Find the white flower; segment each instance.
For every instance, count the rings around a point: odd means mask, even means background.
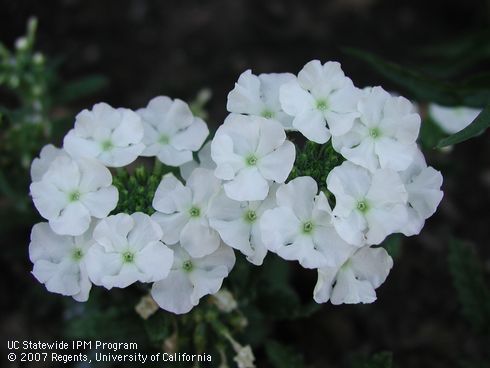
[[[143,121],[144,125],[144,136],[143,141],[146,147],[141,156],[155,156],[162,162],[167,165],[174,166],[179,166],[192,160],[192,152],[199,150],[209,133],[208,127],[204,121],[198,117],[194,117],[188,105],[184,102],[178,99],[173,100],[165,96],[159,96],[154,98],[148,103],[147,107],[137,110]]]
[[[41,216],[48,220],[53,231],[62,235],[80,235],[88,229],[92,216],[98,218],[106,217],[117,205],[118,197],[118,190],[112,184],[112,177],[110,171],[100,163],[92,159],[84,159],[74,160],[66,156],[62,156],[55,159],[51,164],[48,170],[43,176],[41,180],[31,184],[30,189],[33,201]]]
[[[466,127],[475,120],[482,110],[481,109],[466,107],[449,107],[438,105],[433,103],[428,105],[428,112],[431,117],[441,128],[445,133],[452,134],[457,133]]]
[[[360,92],[344,74],[339,63],[335,62],[328,62],[322,65],[317,59],[306,64],[299,73],[298,78],[280,86],[280,100],[283,110],[288,114],[294,117],[292,126],[301,132],[305,137],[314,142],[322,144],[327,142],[331,135],[342,135],[352,128],[354,119],[359,116],[356,107]]]
[[[287,178],[293,166],[295,158],[295,149],[294,144],[286,140],[286,134],[280,123],[274,120],[269,120],[260,117],[230,114],[225,121],[218,129],[212,142],[211,153],[213,159],[217,166],[214,174],[219,178],[225,180],[224,189],[227,196],[232,199],[239,201],[253,201],[266,199],[269,189],[269,181],[274,181],[282,184]]]
[[[39,223],[33,226],[31,234],[31,241],[29,247],[29,256],[34,265],[32,273],[40,283],[45,284],[47,290],[51,292],[73,297],[77,301],[87,301],[92,284],[87,274],[86,263],[86,254],[90,248],[94,243],[92,236],[93,227],[89,228],[83,235],[75,237],[55,234],[47,223]]]
[[[352,256],[346,258],[345,262],[335,267],[327,267],[318,269],[318,280],[314,290],[314,300],[318,303],[323,303],[329,300],[335,305],[344,304],[371,303],[376,300],[376,296],[375,289],[379,287],[386,279],[393,264],[393,260],[383,248],[362,247],[355,252]]]
[[[130,215],[122,213],[105,218],[95,227],[93,235],[96,242],[90,249],[87,256],[87,268],[90,278],[94,284],[103,286],[108,289],[115,287],[124,288],[137,281],[144,282],[152,282],[160,280],[167,276],[173,263],[173,252],[164,244],[160,240],[162,236],[162,229],[148,215],[137,212]]]
[[[295,75],[288,73],[280,73],[260,74],[259,76],[253,75],[250,69],[241,74],[233,90],[228,94],[227,109],[229,112],[263,117],[269,119],[274,119],[280,122],[285,129],[292,129],[292,117],[285,113],[282,109],[279,100],[279,88],[285,83],[295,79]]]
[[[134,112],[128,109],[122,108],[115,109],[105,103],[98,103],[93,106],[92,110],[83,110],[76,117],[75,125],[74,129],[70,130],[65,137],[63,147],[68,153],[74,157],[85,157],[94,158],[100,161],[105,165],[111,167],[120,167],[128,165],[135,160],[140,155],[144,148],[144,144],[141,142],[143,137],[143,125],[139,116]]]
[[[267,253],[267,250],[262,240],[259,223],[262,215],[266,210],[275,207],[275,197],[276,187],[270,189],[268,197],[263,201],[246,201],[240,202],[229,199],[222,190],[217,197],[215,197],[211,203],[208,215],[210,225],[218,231],[223,241],[246,256],[248,261],[256,265],[261,265]]]
[[[213,253],[220,245],[219,234],[209,226],[207,215],[209,203],[212,198],[220,190],[220,181],[213,175],[212,171],[198,168],[193,171],[185,186],[171,174],[166,175],[162,180],[157,189],[153,201],[153,207],[158,211],[151,216],[163,228],[163,242],[171,245],[180,242],[183,248],[193,257],[201,257]]]
[[[193,160],[185,163],[179,167],[181,176],[184,180],[188,180],[193,170],[199,167],[206,169],[213,170],[216,168],[216,164],[214,162],[211,157],[211,140],[202,147],[198,153],[199,162]]]
[[[352,162],[373,171],[379,168],[386,168],[398,171],[406,169],[410,165],[417,149],[416,140],[418,136],[420,127],[420,116],[414,112],[412,103],[403,97],[394,97],[380,87],[375,87],[363,89],[363,95],[358,104],[358,108],[361,115],[355,122],[351,130],[342,136],[334,136],[332,140],[333,147],[346,158]]]
[[[64,156],[69,157],[67,153],[62,149],[58,148],[51,144],[48,144],[43,147],[40,153],[40,157],[33,160],[31,166],[30,172],[32,181],[35,182],[41,180],[43,175],[48,171],[50,165],[56,158],[60,156]]]
[[[200,298],[206,295],[216,293],[220,288],[223,280],[229,273],[233,267],[235,262],[235,257],[232,249],[226,245],[222,245],[212,253],[206,256],[199,258],[193,258],[178,244],[172,247],[174,251],[174,260],[172,268],[168,276],[164,279],[153,284],[151,294],[160,307],[168,311],[178,314],[186,313],[199,303]]]
[[[336,204],[333,210],[333,223],[339,234],[345,241],[356,246],[378,244],[388,235],[399,230],[405,223],[407,217],[405,205],[407,200],[407,192],[397,172],[387,169],[379,169],[372,173],[365,169],[345,160],[343,164],[333,169],[327,177],[327,188],[335,196]]]
[[[340,255],[350,248],[338,235],[331,221],[331,208],[323,192],[317,195],[318,190],[316,182],[310,177],[297,177],[287,184],[281,185],[276,193],[277,207],[266,211],[263,215],[260,224],[262,240],[267,248],[287,260],[298,260],[301,265],[306,268],[316,268],[335,264]]]
[[[222,289],[213,295],[213,300],[219,310],[225,313],[229,313],[238,308],[238,304],[233,295],[229,290],[225,289]]]
[[[407,213],[408,217],[407,221],[402,228],[402,232],[407,236],[419,234],[424,225],[426,219],[434,214],[443,196],[443,192],[440,190],[443,180],[441,173],[433,168],[427,166],[422,152],[418,151],[412,164],[404,171],[399,173],[401,178],[404,183],[408,194]]]

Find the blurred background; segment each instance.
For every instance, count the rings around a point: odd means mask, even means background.
[[[28,166],[46,141],[60,145],[60,138],[71,126],[77,112],[103,100],[111,105],[138,108],[160,93],[191,102],[204,87],[213,93],[206,107],[210,129],[214,130],[226,117],[226,97],[240,73],[249,68],[256,74],[271,72],[297,72],[311,59],[340,61],[346,74],[360,87],[378,85],[417,101],[424,116],[428,102],[484,107],[490,95],[490,1],[367,0],[297,1],[292,0],[164,1],[85,1],[77,0],[27,1],[1,0],[0,5],[0,43],[14,51],[17,38],[25,34],[29,17],[39,19],[34,50],[43,54],[41,73],[32,54],[33,80],[20,81],[20,86],[42,85],[42,92],[25,92],[12,82],[5,60],[0,71],[11,79],[0,79],[0,113],[8,117],[0,121],[0,270],[0,334],[4,364],[6,340],[22,338],[49,340],[71,335],[67,321],[73,317],[73,306],[67,309],[65,298],[47,292],[32,276],[28,253],[29,233],[33,223],[39,221],[28,199]],[[390,239],[389,247],[396,264],[386,282],[378,290],[378,299],[373,305],[335,306],[327,304],[296,319],[273,318],[280,300],[273,295],[263,306],[262,324],[268,324],[262,340],[257,338],[254,348],[258,367],[490,367],[490,284],[490,157],[489,132],[447,150],[433,149],[441,132],[426,128],[423,144],[428,163],[443,173],[445,195],[437,213],[427,223],[419,237]],[[39,130],[38,144],[32,145],[32,128],[20,137],[16,147],[4,128],[13,115],[28,121],[33,115],[27,109],[36,98],[43,103],[39,119],[50,122],[56,128]],[[316,274],[290,264],[287,274],[300,307],[310,300]],[[272,339],[282,344],[275,350],[265,343]],[[274,351],[285,357],[283,364]]]

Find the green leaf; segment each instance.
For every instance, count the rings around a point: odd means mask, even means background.
[[[57,101],[62,104],[90,95],[100,90],[108,85],[108,79],[101,75],[94,75],[85,77],[78,80],[67,83],[61,88]]]
[[[370,357],[366,358],[357,357],[351,364],[351,368],[393,368],[393,356],[392,352],[379,352]]]
[[[475,82],[474,78],[468,79],[462,82],[456,83],[447,82],[447,79],[437,79],[433,77],[433,73],[429,74],[416,69],[411,68],[387,61],[380,57],[368,52],[350,48],[343,48],[344,52],[357,58],[365,62],[373,69],[388,79],[406,89],[412,98],[423,101],[435,102],[442,105],[451,106],[464,106],[481,107],[485,105],[490,97],[490,90],[489,85],[481,82]]]
[[[459,132],[454,134],[447,138],[441,140],[437,146],[439,148],[460,143],[483,133],[490,125],[490,103],[488,103],[481,113],[477,116],[475,120],[468,126]]]
[[[290,347],[282,344],[273,340],[266,342],[266,353],[270,363],[271,363],[272,367],[279,368],[300,368],[304,367],[304,359],[302,355]]]
[[[449,254],[448,258],[449,268],[453,279],[453,283],[458,295],[459,300],[462,306],[462,313],[470,322],[476,331],[483,332],[490,332],[490,291],[485,282],[484,270],[475,253],[469,246],[465,245],[460,240],[452,239],[449,245]]]
[[[401,248],[402,238],[401,234],[392,234],[387,238],[383,241],[382,245],[388,253],[393,259],[396,259],[400,257],[401,253]]]

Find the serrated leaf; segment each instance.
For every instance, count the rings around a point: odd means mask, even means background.
[[[488,103],[481,113],[480,113],[472,123],[465,128],[459,132],[452,135],[447,138],[441,140],[437,146],[439,148],[460,143],[477,136],[483,133],[490,125],[490,103]]]

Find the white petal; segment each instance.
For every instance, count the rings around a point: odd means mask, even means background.
[[[368,202],[375,206],[381,206],[400,203],[406,203],[407,197],[407,193],[404,185],[398,173],[392,170],[384,169],[379,169],[374,172],[372,176],[372,180],[370,188],[366,196]]]
[[[63,235],[80,235],[85,232],[88,228],[91,220],[90,214],[86,207],[82,203],[78,202],[72,202],[67,205],[61,212],[59,217],[54,218],[50,219],[49,223],[52,229],[57,233]]]
[[[283,144],[286,138],[286,135],[284,130],[280,123],[274,120],[266,120],[261,118],[259,138],[258,144],[255,153],[258,157],[262,157],[272,152]]]
[[[337,275],[336,285],[333,289],[332,294],[330,299],[332,304],[337,305],[345,303],[347,304],[368,303],[373,303],[376,299],[376,293],[369,281],[356,279],[351,269],[347,267],[339,271]]]
[[[112,182],[112,176],[109,170],[104,166],[97,161],[92,159],[80,159],[78,162],[80,173],[80,182],[78,187],[81,192],[84,193],[98,190],[99,188],[106,187],[110,186]]]
[[[255,200],[264,200],[268,194],[269,186],[267,182],[256,167],[249,167],[241,170],[235,178],[224,184],[224,190],[229,198],[240,201]]]
[[[111,185],[111,186],[100,189],[96,191],[84,194],[80,197],[80,201],[89,211],[91,215],[97,218],[103,218],[107,216],[110,212],[116,208],[118,200],[118,193],[117,188]]]
[[[161,280],[168,276],[173,263],[173,251],[161,242],[157,241],[148,244],[138,253],[134,260],[135,265],[141,272],[145,274],[145,280],[141,280],[139,281],[152,282]]]
[[[186,129],[178,133],[171,138],[171,145],[178,150],[186,150],[197,151],[202,145],[209,134],[209,130],[206,124],[202,119],[198,118],[194,118],[193,123]]]
[[[41,215],[44,218],[49,220],[58,217],[61,211],[65,208],[69,201],[67,194],[61,191],[53,185],[42,181],[30,183],[30,192],[33,198],[34,205]]]
[[[312,110],[315,105],[315,101],[312,95],[300,86],[297,80],[292,80],[284,84],[280,88],[279,96],[282,109],[289,115],[296,116],[306,111]]]
[[[31,166],[30,172],[32,181],[40,181],[45,173],[47,172],[51,164],[57,157],[62,156],[67,156],[67,153],[62,149],[56,148],[53,144],[48,144],[43,147],[40,153],[40,157],[33,160]]]
[[[369,281],[374,288],[378,288],[386,279],[393,265],[393,261],[384,248],[379,248],[363,247],[356,252],[350,259],[350,266],[357,278]]]
[[[252,74],[251,70],[247,70],[241,74],[233,90],[228,94],[227,105],[227,110],[231,112],[258,115],[262,112],[263,104],[260,99],[260,85],[261,83],[258,77]]]
[[[272,152],[258,160],[257,165],[258,169],[265,179],[272,180],[278,183],[283,183],[289,175],[293,167],[296,155],[295,147],[293,143],[289,141],[285,141],[281,146]]]
[[[276,196],[278,206],[286,207],[290,208],[297,218],[306,221],[311,219],[314,201],[314,198],[318,191],[317,184],[313,178],[307,176],[303,177],[299,177],[292,180],[288,183],[280,186],[277,191]]]
[[[153,220],[157,222],[161,227],[163,231],[163,235],[162,239],[164,243],[172,245],[177,243],[179,241],[181,232],[183,228],[189,220],[189,215],[186,213],[163,214],[163,213],[156,212],[151,216]]]
[[[380,166],[382,168],[387,168],[399,171],[406,169],[410,165],[413,160],[417,150],[417,145],[414,143],[410,145],[401,144],[392,138],[382,137],[375,141],[374,149],[379,158]]]
[[[299,131],[307,138],[311,141],[321,144],[325,143],[329,140],[331,135],[326,125],[325,119],[321,111],[314,109],[316,110],[308,110],[301,112],[295,116],[292,126]]]
[[[406,207],[402,204],[398,204],[391,207],[381,208],[373,208],[367,211],[365,215],[369,230],[366,235],[367,239],[367,244],[379,244],[390,234],[398,231],[405,224],[407,217]]]
[[[160,226],[147,215],[140,212],[136,212],[131,215],[134,222],[134,226],[132,230],[128,233],[128,243],[131,249],[135,251],[139,251],[144,249],[149,244],[158,241],[162,238],[163,234]]]
[[[139,143],[142,141],[144,132],[143,125],[140,117],[136,113],[129,109],[120,108],[116,109],[121,113],[121,120],[119,124],[112,133],[112,140],[115,145],[119,147],[125,147],[130,145]]]
[[[221,185],[221,181],[213,175],[213,171],[200,168],[195,169],[185,185],[192,190],[192,201],[194,205],[199,205],[204,207],[203,210],[206,210],[209,202],[212,197],[217,194],[220,189]]]
[[[191,219],[182,229],[180,236],[180,242],[183,248],[193,257],[199,258],[213,253],[220,246],[220,239],[218,234],[215,230],[211,229],[207,223],[207,220],[199,218],[200,219]]]
[[[91,158],[95,158],[101,153],[102,149],[100,144],[90,139],[77,136],[74,129],[72,129],[66,134],[64,138],[63,145],[64,150],[74,157],[78,158],[82,157]]]
[[[167,278],[154,283],[152,287],[151,294],[153,298],[162,309],[177,314],[183,314],[188,312],[195,306],[191,301],[190,296],[192,293],[194,288],[187,275],[183,271],[178,270],[174,271],[171,271]]]
[[[292,210],[287,207],[278,207],[276,208],[265,211],[260,220],[260,225],[262,240],[267,249],[271,251],[276,252],[285,245],[292,244],[296,238],[300,226],[300,222]]]

